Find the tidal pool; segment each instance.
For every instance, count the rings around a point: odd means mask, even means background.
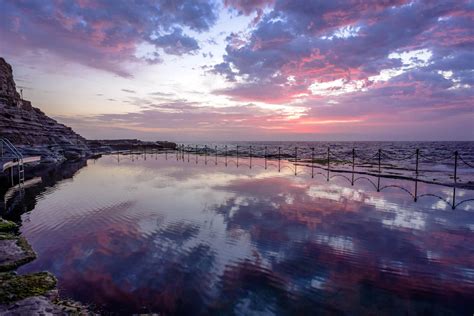
[[[240,161],[219,159],[192,156],[177,160],[173,154],[144,156],[106,156],[89,162],[70,179],[63,180],[34,196],[34,209],[22,215],[22,232],[39,255],[36,260],[20,269],[20,273],[48,270],[57,276],[61,295],[92,304],[101,311],[114,314],[148,313],[202,315],[213,314],[262,315],[353,314],[472,314],[474,307],[474,204],[465,202],[453,211],[450,205],[434,197],[427,196],[415,202],[409,194],[396,187],[377,192],[367,179],[353,184],[341,177],[332,177],[328,182],[325,174],[316,174],[313,179],[308,168],[299,166],[295,177],[293,164],[281,162],[279,172],[275,161],[266,162],[255,157],[252,166],[245,160]],[[449,200],[453,188],[419,183],[417,192],[439,195]],[[413,190],[413,182],[381,178],[383,185],[394,184]],[[472,190],[457,190],[458,198],[472,198]]]

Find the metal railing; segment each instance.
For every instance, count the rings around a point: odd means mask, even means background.
[[[460,178],[459,169],[461,165],[467,169],[474,169],[474,163],[468,162],[466,158],[456,150],[450,154],[435,158],[428,156],[418,148],[411,153],[403,157],[395,156],[394,151],[379,149],[375,152],[369,153],[353,148],[349,151],[335,151],[328,147],[318,151],[313,147],[283,147],[255,146],[251,145],[247,146],[236,145],[230,150],[228,145],[211,147],[206,145],[202,146],[196,145],[179,145],[176,150],[176,158],[184,161],[187,154],[188,163],[193,153],[197,164],[198,156],[204,156],[204,161],[206,165],[209,157],[213,155],[217,166],[217,156],[225,157],[225,167],[229,163],[233,163],[238,167],[247,165],[250,169],[254,166],[259,166],[252,162],[252,158],[263,158],[265,164],[259,167],[268,168],[268,161],[276,160],[278,171],[282,169],[281,160],[288,160],[294,167],[284,166],[286,168],[291,168],[296,176],[298,172],[298,167],[306,167],[311,169],[311,178],[321,174],[328,181],[336,176],[346,178],[352,185],[359,180],[368,180],[378,192],[390,188],[398,188],[410,194],[415,201],[426,196],[436,197],[451,205],[452,209],[464,203],[474,201],[474,199],[457,201],[456,189],[460,188],[473,190],[474,186],[472,179],[462,182]],[[452,168],[449,174],[451,181],[430,180],[421,178],[421,174],[427,170],[419,167],[424,163],[439,163],[439,161]],[[418,182],[447,186],[452,188],[452,197],[450,201],[433,194],[418,194]],[[410,180],[415,184],[413,193],[405,188],[394,185],[381,185],[381,178],[390,178]],[[378,178],[376,183],[364,176],[373,176]],[[403,168],[392,164],[406,162]],[[330,176],[330,172],[336,172],[342,174]],[[394,170],[407,172],[395,174]],[[353,174],[350,178],[343,175],[343,174]],[[317,172],[318,168],[324,172]]]
[[[361,181],[365,181],[371,184],[376,191],[380,192],[392,188],[396,188],[410,195],[415,202],[421,198],[430,197],[437,198],[451,206],[452,210],[465,203],[474,203],[473,197],[457,201],[463,196],[456,193],[456,189],[474,190],[474,163],[469,162],[465,156],[456,151],[443,156],[431,157],[419,149],[415,149],[410,153],[403,156],[397,155],[392,151],[380,149],[370,153],[354,148],[348,151],[337,151],[329,147],[318,150],[314,147],[250,146],[234,146],[180,145],[174,150],[153,150],[149,151],[141,150],[115,152],[110,155],[116,155],[117,161],[126,160],[132,161],[155,157],[156,160],[159,154],[163,154],[166,160],[174,156],[177,161],[185,161],[197,164],[202,161],[205,165],[210,164],[241,167],[254,168],[277,168],[279,172],[286,169],[299,176],[306,175],[312,178],[321,176],[328,181],[335,178],[342,178],[346,180],[352,185]],[[422,177],[424,172],[430,172],[422,165],[439,162],[439,160],[444,161],[451,171],[447,171],[450,181],[430,180]],[[419,183],[424,183],[450,187],[452,191],[451,198],[429,193],[419,194],[418,189]],[[381,183],[382,178],[412,181],[415,187],[411,189],[392,183]],[[463,174],[459,173],[459,166],[463,166],[470,171],[467,175],[472,178],[467,181],[460,181]],[[408,162],[404,167],[400,168],[392,163]],[[406,171],[405,174],[393,174],[394,170]]]
[[[25,176],[24,171],[23,154],[6,138],[0,138],[0,154],[1,154],[0,158],[2,161],[6,158],[12,158],[12,161],[16,163],[18,172],[18,184],[21,185],[24,183]],[[9,167],[11,175],[11,179],[12,187],[14,184],[14,164],[10,167]],[[11,157],[5,155],[8,150],[12,154]]]

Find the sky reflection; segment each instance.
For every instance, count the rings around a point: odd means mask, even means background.
[[[137,160],[122,155],[119,163],[113,155],[89,162],[74,178],[37,197],[37,205],[23,225],[23,232],[39,254],[38,259],[22,268],[21,272],[48,270],[57,275],[62,295],[92,303],[108,312],[127,313],[144,311],[171,314],[242,314],[365,313],[402,313],[406,312],[449,313],[471,312],[474,306],[470,298],[474,289],[474,216],[467,206],[453,211],[449,205],[438,203],[436,199],[424,199],[414,203],[411,197],[397,191],[375,192],[367,182],[352,186],[342,179],[327,180],[293,175],[291,171],[268,170],[243,166],[237,168],[200,160],[198,164],[159,155]],[[420,190],[444,190],[421,183]]]

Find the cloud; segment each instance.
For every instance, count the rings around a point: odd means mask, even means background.
[[[275,0],[224,0],[224,4],[225,6],[236,10],[242,14],[248,15],[256,11],[262,10],[264,8],[273,4]]]
[[[181,55],[195,51],[199,49],[199,46],[196,40],[193,38],[184,34],[181,28],[174,28],[172,32],[158,37],[151,42],[157,47],[162,48],[165,53],[173,55]]]
[[[2,1],[2,10],[4,17],[0,22],[0,36],[7,45],[1,45],[4,53],[17,54],[21,52],[38,52],[45,51],[77,63],[111,72],[121,76],[131,76],[123,65],[135,61],[160,62],[160,53],[179,55],[191,53],[199,48],[197,41],[183,31],[184,28],[197,32],[207,31],[217,21],[217,9],[215,5],[206,1],[198,2],[187,0],[169,1],[169,0],[133,2],[127,1],[101,1],[84,0],[76,2],[62,1]],[[136,54],[145,43],[149,49],[146,54]]]
[[[214,92],[229,96],[234,100],[261,101],[285,104],[314,99],[318,95],[323,97],[359,92],[363,93],[371,89],[382,89],[378,82],[385,81],[384,90],[393,94],[385,97],[396,99],[400,82],[395,79],[402,74],[411,88],[413,101],[417,98],[415,90],[422,86],[431,88],[431,100],[427,95],[420,103],[424,104],[430,100],[454,102],[443,97],[455,97],[460,102],[472,97],[474,36],[472,32],[474,25],[472,17],[474,10],[472,2],[459,1],[443,2],[413,1],[358,2],[354,1],[331,1],[320,3],[301,1],[277,0],[272,9],[262,17],[259,23],[246,34],[233,34],[227,38],[227,46],[223,62],[214,65],[210,72],[223,75],[232,85]],[[452,72],[452,80],[445,80],[438,74],[443,71]],[[453,89],[466,89],[453,93]],[[388,89],[391,84],[395,89]],[[406,94],[410,88],[405,87]]]
[[[474,135],[468,130],[459,131],[459,126],[468,126],[473,117],[468,94],[464,89],[449,90],[447,95],[433,95],[430,91],[434,88],[426,85],[421,71],[420,78],[410,78],[417,81],[415,88],[405,83],[412,74],[404,74],[394,83],[381,82],[374,88],[363,94],[355,92],[331,98],[330,102],[324,99],[313,98],[301,103],[297,106],[266,106],[249,103],[234,106],[218,107],[180,99],[170,99],[160,102],[152,98],[131,96],[124,100],[140,107],[140,111],[116,114],[103,114],[91,116],[57,117],[58,120],[71,126],[86,137],[97,135],[104,137],[135,137],[143,139],[196,140],[282,140],[349,140],[390,140],[399,139],[414,140],[422,138],[429,140],[473,139]],[[438,75],[436,85],[441,87],[448,84],[442,75]]]

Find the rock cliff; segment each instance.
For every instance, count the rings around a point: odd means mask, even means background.
[[[67,159],[74,159],[84,157],[90,154],[90,152],[85,139],[76,133],[70,128],[45,115],[41,110],[32,106],[30,102],[22,99],[16,88],[15,82],[13,78],[12,68],[4,59],[0,57],[0,137],[5,137],[20,148],[26,155],[41,155],[45,161],[59,161]]]

